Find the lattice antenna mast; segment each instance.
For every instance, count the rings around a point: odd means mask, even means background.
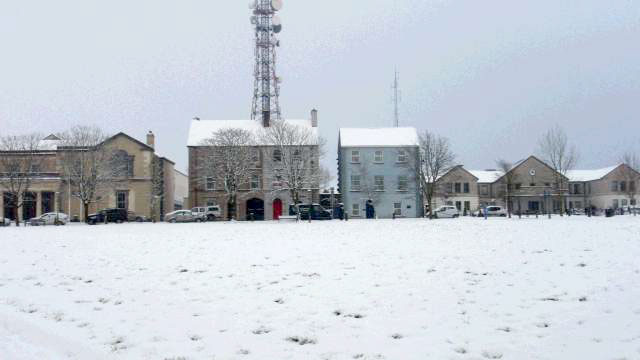
[[[268,128],[272,119],[277,120],[281,119],[281,112],[279,102],[279,85],[281,80],[276,74],[276,48],[280,45],[276,36],[282,29],[281,21],[276,14],[282,7],[282,0],[252,0],[249,5],[252,11],[251,22],[255,27],[255,64],[254,73],[255,79],[251,118],[255,120],[261,120],[263,126]]]
[[[392,98],[394,105],[394,125],[395,127],[399,127],[399,104],[401,101],[401,93],[399,89],[399,73],[396,68],[394,72],[394,82],[392,86],[393,93]]]

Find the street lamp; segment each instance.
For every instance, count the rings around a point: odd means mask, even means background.
[[[312,192],[312,188],[308,189],[309,197],[309,203],[308,216],[308,220],[310,224],[312,220],[313,201]]]

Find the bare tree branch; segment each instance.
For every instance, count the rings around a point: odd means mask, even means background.
[[[419,139],[420,163],[415,166],[417,175],[422,189],[423,196],[426,197],[429,208],[429,217],[433,218],[433,199],[436,192],[437,180],[450,169],[454,166],[455,156],[451,149],[449,139],[426,131],[419,135]]]
[[[568,138],[564,130],[558,124],[545,133],[539,140],[539,151],[542,157],[554,170],[555,185],[562,208],[561,214],[564,214],[566,205],[562,194],[568,189],[567,178],[567,173],[574,168],[578,160],[578,153],[576,147],[568,144]]]

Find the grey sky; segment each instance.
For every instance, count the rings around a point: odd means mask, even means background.
[[[401,125],[431,130],[451,138],[460,163],[472,168],[493,167],[497,158],[519,159],[535,151],[537,137],[554,123],[561,123],[581,150],[581,168],[611,165],[628,147],[640,152],[640,4],[635,0],[441,1],[411,0],[285,0],[278,69],[283,78],[281,102],[285,117],[306,118],[311,108],[318,107],[322,133],[329,141],[325,163],[334,169],[338,127],[390,126],[392,122],[391,84],[395,65],[399,68],[402,88]],[[57,131],[74,124],[99,124],[110,132],[123,131],[142,140],[148,129],[155,131],[158,151],[178,162],[178,169],[186,170],[186,140],[190,118],[196,115],[204,119],[243,119],[249,116],[252,91],[253,35],[246,1],[196,0],[114,0],[0,1],[0,32],[2,48],[0,63],[0,132]]]

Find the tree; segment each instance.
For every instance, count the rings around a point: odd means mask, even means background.
[[[270,147],[274,153],[266,155],[273,157],[276,180],[280,185],[276,191],[287,191],[296,206],[301,202],[303,191],[318,190],[321,179],[324,176],[319,164],[319,160],[322,155],[324,140],[317,135],[315,131],[309,128],[289,123],[283,120],[277,120],[272,122],[270,126],[264,129],[260,137],[262,143]]]
[[[630,205],[634,205],[633,210],[634,215],[637,215],[636,210],[637,205],[636,201],[636,197],[638,193],[638,187],[640,187],[640,160],[636,154],[631,152],[623,154],[621,161],[624,164],[621,168],[621,175],[625,180],[627,184],[625,191],[626,195],[628,196]]]
[[[75,126],[60,135],[59,158],[62,178],[69,183],[72,190],[70,195],[77,198],[82,202],[84,221],[87,221],[89,205],[97,200],[100,194],[113,187],[117,182],[127,178],[132,166],[130,159],[125,158],[105,143],[109,137],[99,127],[81,126]]]
[[[5,200],[15,216],[15,224],[19,225],[18,209],[23,207],[33,181],[39,174],[42,158],[39,154],[41,136],[37,132],[25,135],[0,137],[0,188],[4,189],[6,195]]]
[[[238,193],[243,185],[249,184],[258,162],[255,135],[247,130],[235,128],[220,129],[213,133],[210,138],[204,140],[203,161],[199,173],[205,175],[200,180],[205,188],[222,186],[226,199],[229,219],[238,217],[237,212],[237,203]]]
[[[542,157],[554,171],[555,185],[558,197],[561,204],[561,215],[563,215],[566,207],[564,195],[568,188],[567,179],[567,175],[568,171],[572,170],[576,164],[578,159],[578,153],[576,147],[568,144],[568,138],[564,130],[558,124],[545,133],[539,140],[539,151]]]
[[[509,218],[511,218],[513,210],[512,207],[512,193],[515,186],[515,182],[517,181],[517,174],[511,170],[513,169],[513,164],[506,160],[502,159],[497,161],[497,165],[499,170],[504,174],[501,179],[505,201],[507,205],[507,209]]]
[[[417,176],[420,181],[422,195],[426,198],[429,209],[429,218],[433,218],[433,199],[436,192],[437,180],[454,165],[455,156],[450,147],[450,141],[446,138],[427,131],[419,135],[419,142],[420,160],[416,167]]]

